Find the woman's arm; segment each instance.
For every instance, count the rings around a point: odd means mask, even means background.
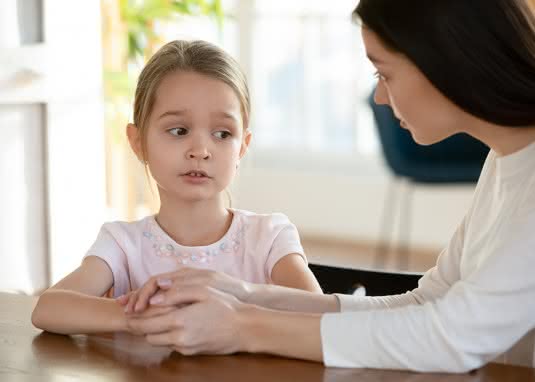
[[[327,295],[276,285],[254,284],[237,279],[220,272],[190,268],[183,268],[177,271],[152,277],[140,290],[120,302],[126,306],[126,313],[140,312],[154,304],[166,304],[165,301],[170,301],[185,288],[192,287],[209,287],[233,296],[244,302],[278,310],[315,313],[336,312],[340,310],[338,300],[334,295]]]
[[[243,330],[242,341],[242,350],[251,353],[266,353],[293,358],[322,362],[323,358],[320,329],[321,325],[321,314],[285,312],[265,309],[255,306],[251,306],[241,311],[241,330]]]
[[[322,290],[314,275],[308,267],[305,261],[301,255],[293,253],[283,257],[274,266],[271,273],[271,278],[274,284],[291,288],[300,289],[311,292],[322,293]]]
[[[113,276],[111,270],[103,260],[94,256],[89,256],[83,262],[81,266],[41,295],[32,314],[32,323],[38,328],[55,333],[66,334],[104,332],[126,330],[126,324],[124,310],[115,300],[101,297],[113,286]]]

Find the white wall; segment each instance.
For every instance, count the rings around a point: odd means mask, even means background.
[[[36,1],[18,2],[11,0],[0,2],[0,19],[16,19],[17,4],[24,4],[24,11],[19,24],[11,23],[8,35],[2,22],[0,44],[0,170],[0,208],[3,212],[0,221],[0,289],[17,290],[32,293],[59,279],[78,266],[83,255],[95,238],[105,216],[105,180],[101,56],[100,2],[42,0],[42,8]],[[40,35],[34,27],[40,23],[31,18],[36,15],[42,17],[43,39],[32,40],[31,35]]]
[[[248,168],[242,171],[233,188],[232,193],[236,207],[261,212],[280,211],[286,213],[299,229],[302,236],[315,235],[367,242],[377,240],[387,187],[391,178],[385,169],[375,175],[365,174],[348,175],[322,172],[318,173],[276,169]],[[410,245],[425,248],[438,249],[444,246],[467,210],[474,190],[474,186],[417,186],[413,195],[412,212],[412,226],[410,238]]]

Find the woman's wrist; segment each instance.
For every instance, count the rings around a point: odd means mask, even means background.
[[[262,337],[261,332],[263,325],[263,321],[265,317],[266,310],[256,305],[248,304],[243,304],[239,311],[238,316],[239,334],[240,332],[239,347],[240,351],[251,353],[255,353],[263,351],[262,350],[258,339]]]
[[[301,313],[277,311],[264,308],[254,305],[244,304],[238,313],[239,321],[238,333],[240,337],[238,347],[239,351],[254,353],[263,353],[274,354],[288,357],[318,361],[322,361],[321,336],[321,314],[313,313]]]
[[[253,298],[254,292],[255,294],[256,285],[245,281],[241,281],[239,290],[235,295],[239,300],[247,304],[254,304]]]

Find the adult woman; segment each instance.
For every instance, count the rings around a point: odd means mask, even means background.
[[[207,353],[264,352],[324,362],[328,366],[367,367],[459,372],[476,368],[504,353],[502,360],[517,364],[534,365],[535,281],[532,271],[535,267],[535,119],[535,18],[527,0],[361,0],[354,13],[363,23],[362,34],[368,56],[377,68],[379,81],[375,97],[376,103],[389,104],[416,141],[422,144],[431,144],[459,132],[468,133],[489,146],[491,150],[478,184],[472,205],[435,266],[424,275],[417,289],[402,295],[385,297],[321,296],[283,288],[247,284],[220,274],[186,269],[153,279],[134,296],[142,307],[152,294],[151,305],[177,305],[175,310],[159,315],[146,312],[144,316],[130,318],[131,325],[146,335],[150,343],[168,345],[185,354]]]

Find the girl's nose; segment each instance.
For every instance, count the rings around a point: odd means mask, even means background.
[[[196,142],[192,147],[187,153],[187,157],[190,159],[206,160],[210,158],[211,154],[207,147],[207,145],[201,142]]]
[[[211,156],[211,155],[208,151],[204,150],[205,151],[190,151],[188,154],[188,158],[191,159],[201,159],[205,160],[210,158]]]

